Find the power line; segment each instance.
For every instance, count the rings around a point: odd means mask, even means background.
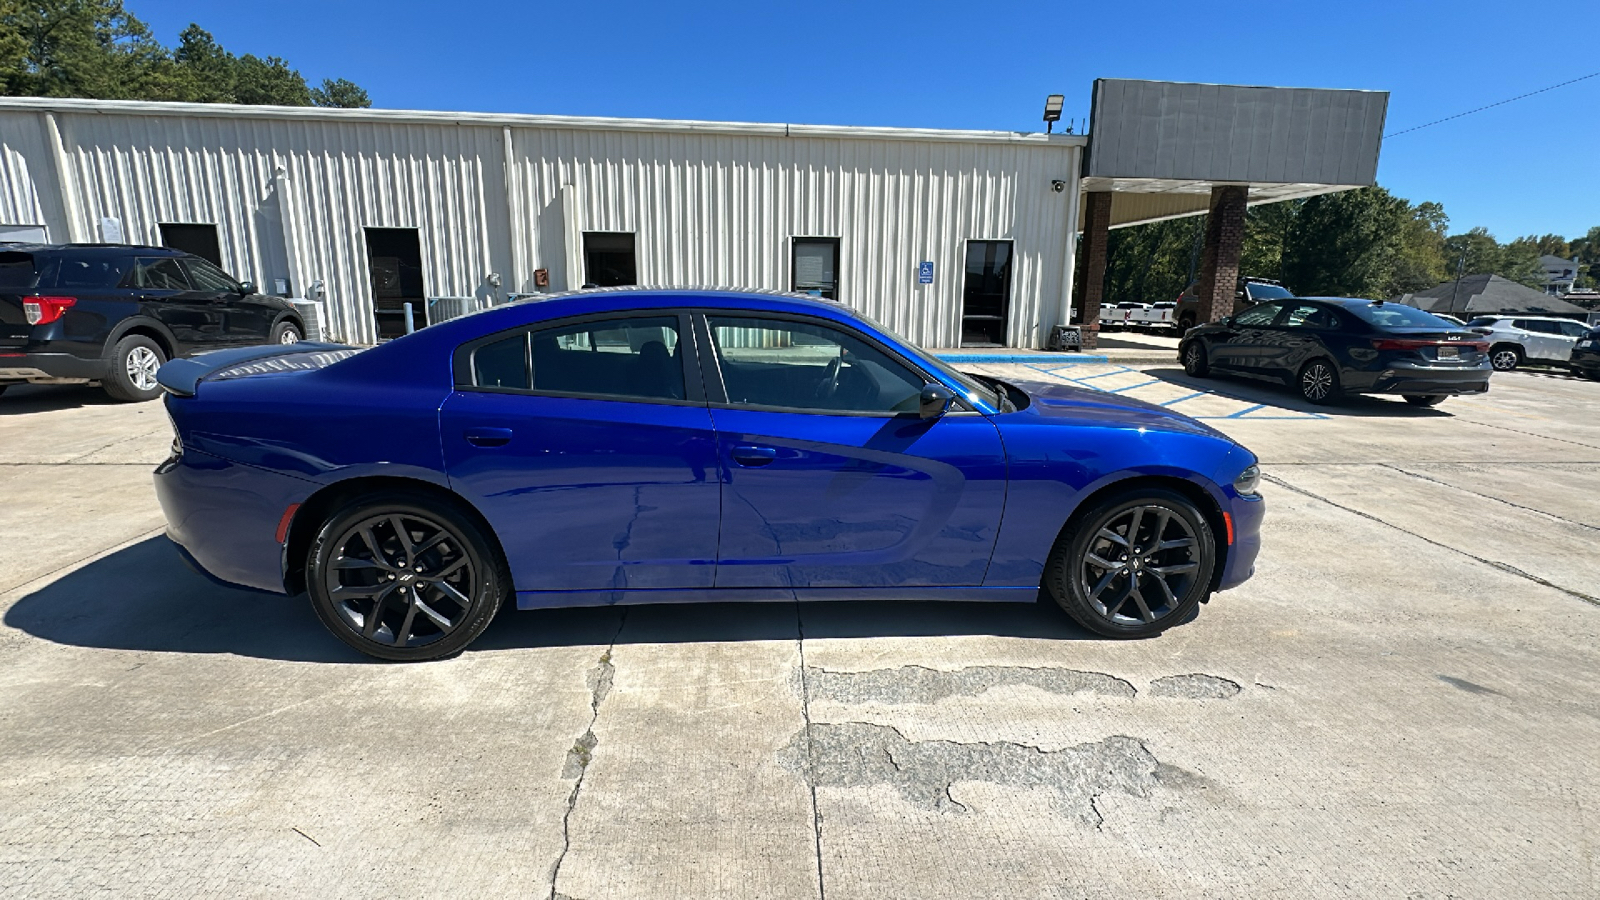
[[[1421,125],[1384,135],[1384,140],[1403,134],[1429,127],[1496,107],[1598,76],[1600,72],[1595,72],[1577,78],[1474,109]]]

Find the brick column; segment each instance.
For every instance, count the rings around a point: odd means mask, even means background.
[[[1083,277],[1075,305],[1076,317],[1082,336],[1081,350],[1090,351],[1098,348],[1099,315],[1103,294],[1112,196],[1111,192],[1091,192],[1086,195],[1083,238],[1080,250],[1084,258]]]
[[[1233,313],[1244,233],[1247,187],[1242,185],[1213,186],[1205,235],[1197,293],[1199,304],[1197,324],[1212,322]]]

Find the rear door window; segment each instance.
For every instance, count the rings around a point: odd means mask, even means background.
[[[1337,317],[1331,310],[1311,304],[1299,304],[1292,306],[1282,323],[1285,327],[1330,330],[1338,327]]]
[[[1282,308],[1282,304],[1274,303],[1265,303],[1249,309],[1234,316],[1234,324],[1239,327],[1263,327],[1271,324]]]
[[[472,354],[472,384],[478,388],[532,390],[536,393],[609,399],[648,400],[682,400],[686,398],[683,351],[677,314],[583,322],[522,332],[477,347]]]
[[[55,286],[59,289],[111,289],[123,286],[132,266],[132,258],[99,255],[92,257],[82,257],[64,256],[60,259]]]
[[[182,268],[174,258],[140,258],[136,263],[134,283],[136,287],[157,290],[187,291],[191,289],[189,281]]]

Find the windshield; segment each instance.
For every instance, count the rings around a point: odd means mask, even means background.
[[[1257,283],[1246,283],[1245,290],[1253,301],[1258,302],[1293,297],[1292,293],[1280,285]]]
[[[1409,327],[1424,327],[1453,330],[1460,327],[1430,313],[1408,306],[1390,303],[1373,302],[1365,304],[1353,304],[1343,307],[1365,321],[1382,328]]]
[[[891,338],[903,348],[913,352],[915,360],[925,366],[937,371],[962,388],[969,400],[981,400],[996,410],[1002,410],[1009,401],[1002,390],[952,368],[948,364],[902,337],[864,313],[851,309],[852,314],[884,335]]]

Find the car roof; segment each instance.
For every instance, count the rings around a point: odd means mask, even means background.
[[[0,242],[0,251],[11,252],[28,252],[32,253],[69,251],[91,255],[103,255],[124,254],[131,251],[146,255],[163,256],[185,256],[190,254],[171,248],[145,245],[89,243],[49,244],[22,242]]]
[[[744,289],[710,286],[623,286],[619,287],[594,288],[530,297],[491,308],[496,309],[533,304],[548,313],[540,318],[556,318],[568,315],[580,315],[589,311],[666,308],[689,306],[708,306],[733,309],[752,308],[771,309],[775,306],[792,305],[800,312],[812,312],[835,316],[842,314],[852,318],[860,318],[860,314],[841,303],[799,293],[764,289]]]

